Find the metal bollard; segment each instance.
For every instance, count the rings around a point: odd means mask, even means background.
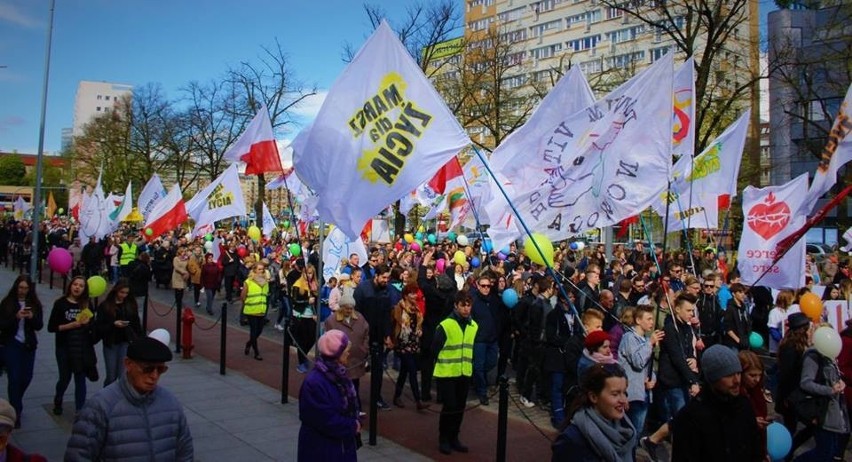
[[[374,446],[377,444],[377,424],[378,400],[380,397],[380,393],[383,370],[383,366],[381,358],[381,354],[383,346],[379,341],[372,340],[370,347],[371,386],[370,397],[370,416],[369,420],[370,424],[369,445]]]
[[[281,394],[281,403],[286,405],[289,401],[288,393],[289,383],[290,351],[289,320],[289,316],[285,315],[283,320],[284,334],[282,357]],[[284,307],[279,308],[284,310]]]
[[[497,431],[497,453],[496,460],[499,462],[506,462],[507,433],[508,401],[509,399],[509,385],[508,378],[503,374],[499,379],[499,399]]]
[[[227,302],[223,302],[221,310],[221,315],[220,350],[220,375],[226,375],[226,351],[227,313]]]
[[[146,290],[144,298],[144,303],[142,315],[142,324],[144,332],[148,332],[148,320],[149,300],[149,296]]]
[[[176,326],[175,333],[176,331],[175,337],[176,335],[175,344],[175,353],[181,353],[181,326],[182,318],[181,307],[175,305],[176,321]]]

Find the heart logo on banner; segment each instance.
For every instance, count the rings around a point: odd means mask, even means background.
[[[748,226],[765,240],[768,240],[784,229],[790,221],[791,217],[791,210],[785,202],[775,202],[775,196],[771,192],[764,201],[752,207],[748,212],[747,221]]]

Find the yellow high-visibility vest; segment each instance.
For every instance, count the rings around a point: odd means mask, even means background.
[[[124,266],[128,265],[136,258],[137,246],[133,243],[129,244],[125,242],[120,243],[121,253],[119,261],[120,266]]]
[[[440,323],[446,335],[446,341],[438,355],[433,374],[434,377],[442,378],[459,377],[463,376],[470,377],[473,369],[472,364],[474,340],[478,329],[477,323],[471,319],[469,324],[463,332],[459,324],[454,318],[447,318]]]
[[[243,313],[248,316],[253,316],[263,315],[266,313],[267,305],[267,299],[269,288],[268,284],[261,286],[251,279],[247,279],[245,283],[247,287],[247,293],[243,308]]]

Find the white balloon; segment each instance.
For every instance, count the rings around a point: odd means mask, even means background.
[[[585,243],[580,241],[578,241],[576,242],[577,250],[583,250],[585,247]]]
[[[837,331],[830,327],[823,326],[817,329],[813,335],[813,343],[815,348],[824,356],[831,359],[835,359],[839,354],[842,348],[842,341]]]
[[[150,333],[149,333],[148,337],[153,338],[159,341],[168,347],[170,343],[170,333],[164,329],[160,328],[154,330]]]
[[[206,241],[204,245],[205,250],[210,251],[212,251],[213,246],[213,242],[211,241]]]
[[[467,236],[463,235],[459,235],[457,238],[457,243],[462,246],[467,246],[469,243]]]

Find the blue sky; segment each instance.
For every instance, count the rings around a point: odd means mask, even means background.
[[[222,75],[229,66],[258,59],[262,46],[273,46],[276,36],[287,53],[296,76],[308,84],[326,90],[345,66],[341,58],[345,42],[359,48],[371,30],[360,0],[56,0],[56,6],[46,125],[45,146],[46,151],[58,151],[61,141],[61,129],[72,125],[74,99],[78,82],[82,80],[108,81],[138,86],[150,82],[161,82],[169,97],[177,97],[179,88],[194,80],[204,82]],[[0,0],[0,151],[37,152],[40,106],[49,0]],[[406,7],[415,4],[414,0],[372,0],[386,10],[390,21],[404,16]],[[317,98],[300,109],[307,118],[318,109],[321,99]],[[763,18],[773,3],[769,0],[760,0]]]
[[[308,84],[324,89],[329,87],[345,66],[341,58],[344,44],[348,42],[359,48],[372,30],[359,0],[304,1],[300,0],[56,0],[45,140],[46,151],[58,151],[61,141],[61,129],[72,125],[74,100],[78,82],[82,80],[106,81],[136,85],[159,81],[170,97],[177,97],[179,88],[194,80],[204,82],[222,75],[228,67],[237,65],[242,61],[255,61],[261,52],[261,46],[273,46],[276,36],[287,53],[296,76]],[[0,151],[37,152],[40,106],[49,0],[0,0]],[[414,2],[405,0],[382,0],[370,2],[383,6],[391,21],[404,16],[406,6]],[[319,109],[316,104],[308,104],[301,109],[308,114]]]

